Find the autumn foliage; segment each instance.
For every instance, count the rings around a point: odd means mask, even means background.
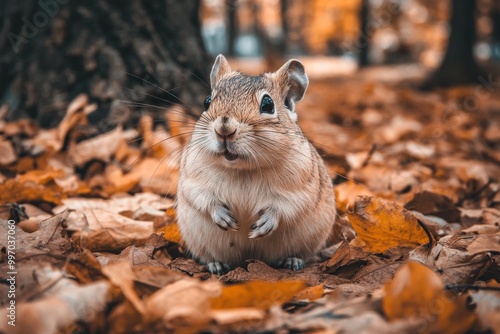
[[[181,236],[175,221],[175,196],[179,156],[194,122],[178,106],[165,111],[160,121],[143,114],[134,124],[124,123],[105,133],[87,119],[96,108],[82,94],[68,106],[66,115],[57,129],[39,129],[33,121],[0,122],[0,248],[1,275],[8,272],[7,239],[10,219],[15,222],[17,285],[17,327],[5,327],[6,307],[0,309],[0,331],[22,333],[89,332],[130,333],[211,331],[215,332],[294,331],[460,333],[500,331],[500,178],[500,123],[498,119],[500,100],[492,94],[486,99],[475,98],[473,86],[424,93],[405,88],[399,82],[372,80],[377,73],[368,71],[355,78],[313,80],[306,99],[298,108],[302,128],[324,157],[333,180],[339,215],[329,242],[315,261],[299,272],[274,268],[254,259],[218,278],[184,253]],[[6,283],[2,276],[0,304],[6,303]],[[478,99],[473,110],[463,101]]]

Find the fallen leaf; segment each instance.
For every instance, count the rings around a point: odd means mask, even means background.
[[[8,165],[16,161],[17,160],[17,156],[12,145],[10,141],[2,140],[0,137],[0,165]]]
[[[489,234],[480,235],[472,242],[467,246],[467,251],[472,255],[480,253],[489,252],[495,252],[500,253],[500,231],[499,233],[487,235]]]
[[[135,275],[131,265],[125,262],[118,263],[110,264],[102,268],[103,274],[107,276],[113,284],[119,287],[123,294],[133,305],[137,311],[141,314],[145,315],[145,307],[143,303],[136,293],[134,289],[134,285]]]
[[[38,230],[31,233],[26,233],[17,225],[15,225],[16,249],[16,253],[44,253],[49,252],[59,254],[67,251],[70,247],[70,241],[65,236],[65,232],[62,226],[69,212],[63,212],[40,222]],[[7,236],[13,234],[7,233],[11,228],[7,221],[0,219],[0,246],[7,248],[8,243]]]
[[[337,210],[341,213],[345,213],[347,206],[355,201],[356,197],[361,195],[366,196],[373,196],[374,194],[363,184],[357,183],[351,180],[347,181],[338,185],[334,187],[336,204]]]
[[[157,231],[157,233],[164,233],[164,236],[163,236],[165,240],[179,244],[182,242],[182,237],[178,226],[175,222],[169,224],[162,228]]]
[[[209,312],[212,298],[216,297],[221,292],[221,284],[217,282],[201,282],[194,279],[185,278],[168,285],[154,293],[145,300],[145,316],[147,321],[152,321],[161,320],[166,323],[176,320],[182,321],[184,323],[193,324],[206,323],[210,318]]]
[[[89,209],[87,210],[82,210],[88,224],[85,230],[75,234],[73,238],[80,241],[86,247],[94,251],[120,250],[130,245],[140,245],[145,243],[145,242],[153,232],[153,223],[146,221],[139,221],[128,218],[119,214],[102,209]]]
[[[46,282],[53,284],[48,285],[48,289],[44,292],[42,297],[34,301],[26,302],[22,301],[16,304],[16,311],[15,315],[17,319],[15,327],[9,326],[6,321],[0,321],[0,332],[7,333],[30,333],[34,334],[57,333],[79,320],[92,321],[99,312],[103,312],[106,305],[107,293],[109,289],[109,283],[104,281],[97,281],[93,283],[85,285],[79,285],[72,280],[64,277],[64,273],[46,267],[43,271],[38,271],[35,273],[41,285]],[[6,320],[9,310],[3,307],[0,311],[0,316]],[[24,320],[29,318],[29,322]]]
[[[224,287],[220,296],[213,299],[211,305],[211,309],[228,309],[249,307],[263,309],[267,309],[273,305],[277,304],[281,304],[289,300],[300,291],[306,288],[305,282],[301,281],[282,281],[276,282],[254,281],[241,284],[237,284]]]
[[[460,212],[454,204],[448,197],[438,194],[427,191],[423,191],[415,194],[413,199],[405,205],[405,208],[412,211],[418,211],[425,215],[441,217],[449,223],[460,222]]]
[[[324,293],[324,286],[321,284],[315,286],[306,288],[295,295],[293,299],[296,300],[304,300],[313,301],[318,299],[322,297]]]
[[[235,323],[243,321],[252,321],[261,320],[265,318],[265,313],[263,310],[256,308],[239,308],[235,309],[231,309],[215,310],[210,311],[210,317],[214,320],[220,325],[226,325]]]
[[[360,196],[356,201],[352,212],[348,210],[346,214],[358,236],[366,245],[366,249],[372,252],[383,252],[391,248],[398,247],[415,247],[432,241],[421,226],[420,226],[416,217],[407,210],[393,202],[388,201],[378,197]]]
[[[497,331],[500,327],[500,291],[479,290],[471,293],[472,301],[477,306],[476,313],[477,313],[479,322],[477,330],[481,332],[493,332]],[[492,287],[500,288],[499,284],[493,281],[488,283],[487,287],[494,288]]]
[[[410,261],[396,272],[395,278],[384,287],[385,295],[382,301],[383,310],[386,316],[392,321],[399,319],[414,319],[423,318],[427,320],[427,326],[423,328],[425,333],[466,333],[476,320],[476,316],[472,310],[468,308],[466,296],[462,295],[458,296],[453,295],[449,292],[444,290],[444,285],[439,276],[426,266],[417,262]]]
[[[410,252],[410,259],[418,261],[436,269],[441,275],[441,277],[445,284],[471,284],[487,270],[491,264],[491,256],[487,253],[481,253],[473,254],[467,251],[467,247],[477,236],[471,234],[465,235],[461,233],[453,236],[447,236],[440,239],[434,247],[430,250],[425,246],[421,246]]]
[[[9,179],[4,183],[0,184],[0,205],[3,205],[7,203],[14,203],[27,202],[31,203],[36,202],[46,202],[58,205],[62,203],[62,199],[66,197],[65,195],[57,185],[50,185],[46,186],[31,181],[21,182],[15,179]]]
[[[100,160],[106,162],[108,162],[115,153],[124,139],[123,134],[122,127],[118,127],[111,131],[81,142],[77,144],[71,144],[68,150],[68,161],[77,166],[81,166],[93,159]]]

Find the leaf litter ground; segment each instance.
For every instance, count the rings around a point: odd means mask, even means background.
[[[374,72],[364,72],[354,77],[313,80],[303,103],[298,107],[302,126],[325,159],[334,182],[339,216],[328,244],[315,261],[299,272],[273,268],[254,259],[220,277],[208,273],[205,267],[188,258],[183,251],[181,237],[175,221],[174,199],[180,152],[192,124],[176,106],[154,117],[144,113],[137,120],[127,119],[106,133],[86,119],[96,109],[83,94],[72,101],[58,129],[40,130],[33,121],[0,122],[0,238],[2,283],[0,287],[1,319],[6,319],[7,291],[9,219],[15,221],[17,283],[16,288],[16,328],[1,320],[0,331],[19,333],[90,332],[130,333],[157,332],[255,332],[320,331],[354,333],[359,331],[449,333],[500,331],[500,166],[500,99],[492,87],[463,87],[425,92],[415,91],[399,81],[373,81]]]

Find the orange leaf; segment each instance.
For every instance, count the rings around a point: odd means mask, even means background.
[[[178,226],[177,223],[173,222],[163,227],[156,232],[159,233],[163,232],[164,234],[164,239],[168,241],[180,244],[182,241],[182,237]]]
[[[384,312],[390,320],[403,319],[426,319],[425,333],[465,333],[474,323],[476,316],[472,311],[467,308],[466,295],[456,296],[444,290],[444,284],[439,275],[426,266],[418,262],[410,261],[398,270],[395,275],[394,279],[385,286],[385,296],[382,304]]]
[[[417,218],[409,211],[397,204],[378,197],[364,196],[359,196],[355,203],[353,211],[348,210],[346,214],[351,224],[359,237],[365,244],[366,250],[373,252],[383,252],[391,248],[398,247],[415,247],[430,242],[428,235],[419,224]]]
[[[315,286],[306,288],[298,293],[294,296],[294,300],[306,300],[313,301],[318,299],[322,297],[324,292],[324,288],[323,284],[322,284]]]
[[[41,201],[56,204],[62,204],[61,199],[65,197],[60,188],[56,185],[44,186],[30,181],[22,183],[14,179],[9,179],[4,183],[0,185],[0,204],[4,204],[10,202],[15,202],[19,203],[26,202],[37,202]]]
[[[227,309],[251,307],[261,309],[267,309],[273,305],[277,304],[281,304],[289,300],[299,292],[303,290],[306,286],[305,282],[301,281],[281,281],[275,282],[253,281],[246,283],[228,286],[224,287],[220,296],[212,299],[212,309]]]

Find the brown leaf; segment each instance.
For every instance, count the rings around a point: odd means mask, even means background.
[[[119,148],[120,144],[124,139],[123,134],[122,127],[118,127],[111,131],[87,140],[81,142],[77,144],[71,144],[68,150],[68,158],[71,163],[77,166],[81,166],[93,159],[109,162],[111,158]]]
[[[448,223],[459,222],[460,220],[460,212],[454,204],[448,197],[438,194],[427,191],[423,191],[415,194],[413,199],[405,205],[405,208],[412,211],[418,211],[425,215],[428,215],[440,217],[447,221]]]
[[[491,234],[479,235],[474,241],[470,243],[467,247],[468,252],[474,255],[475,254],[487,252],[495,252],[500,253],[500,232],[495,234]]]
[[[72,237],[76,240],[79,240],[88,248],[94,251],[120,250],[132,244],[139,245],[143,245],[153,232],[153,223],[145,221],[137,221],[103,209],[90,209],[82,211],[85,216],[88,225],[84,230]]]
[[[134,285],[135,275],[130,264],[125,262],[120,262],[107,265],[102,270],[103,274],[107,276],[114,285],[118,286],[126,298],[132,303],[135,308],[139,313],[144,315],[146,310],[144,304],[137,295],[134,289]]]
[[[17,156],[12,145],[10,141],[7,141],[0,138],[0,165],[8,165],[16,161],[17,160]]]
[[[493,332],[500,328],[500,292],[498,291],[479,290],[471,293],[472,298],[472,302],[477,306],[476,313],[477,313],[479,322],[478,327],[476,330],[481,332],[485,332],[489,331]],[[492,281],[486,286],[500,288],[499,283]]]
[[[392,281],[385,286],[385,296],[382,304],[384,313],[390,320],[405,319],[413,319],[424,318],[429,322],[425,329],[425,333],[465,333],[474,323],[476,319],[475,315],[467,306],[466,296],[454,296],[450,293],[444,290],[444,285],[439,276],[430,269],[422,264],[410,261],[399,270]]]
[[[62,226],[69,212],[63,212],[59,214],[42,221],[38,230],[32,233],[25,233],[20,227],[15,226],[16,247],[16,251],[27,253],[45,253],[48,251],[61,254],[70,248],[70,241],[66,236]],[[8,234],[11,225],[10,225],[5,221],[0,219],[0,245],[7,248],[7,236],[13,234]]]
[[[209,313],[211,303],[211,299],[220,294],[221,286],[219,282],[200,282],[196,280],[186,278],[170,284],[159,290],[145,300],[145,310],[146,320],[149,322],[161,320],[165,323],[171,323],[176,321],[190,325],[204,323],[208,322],[210,318]]]

